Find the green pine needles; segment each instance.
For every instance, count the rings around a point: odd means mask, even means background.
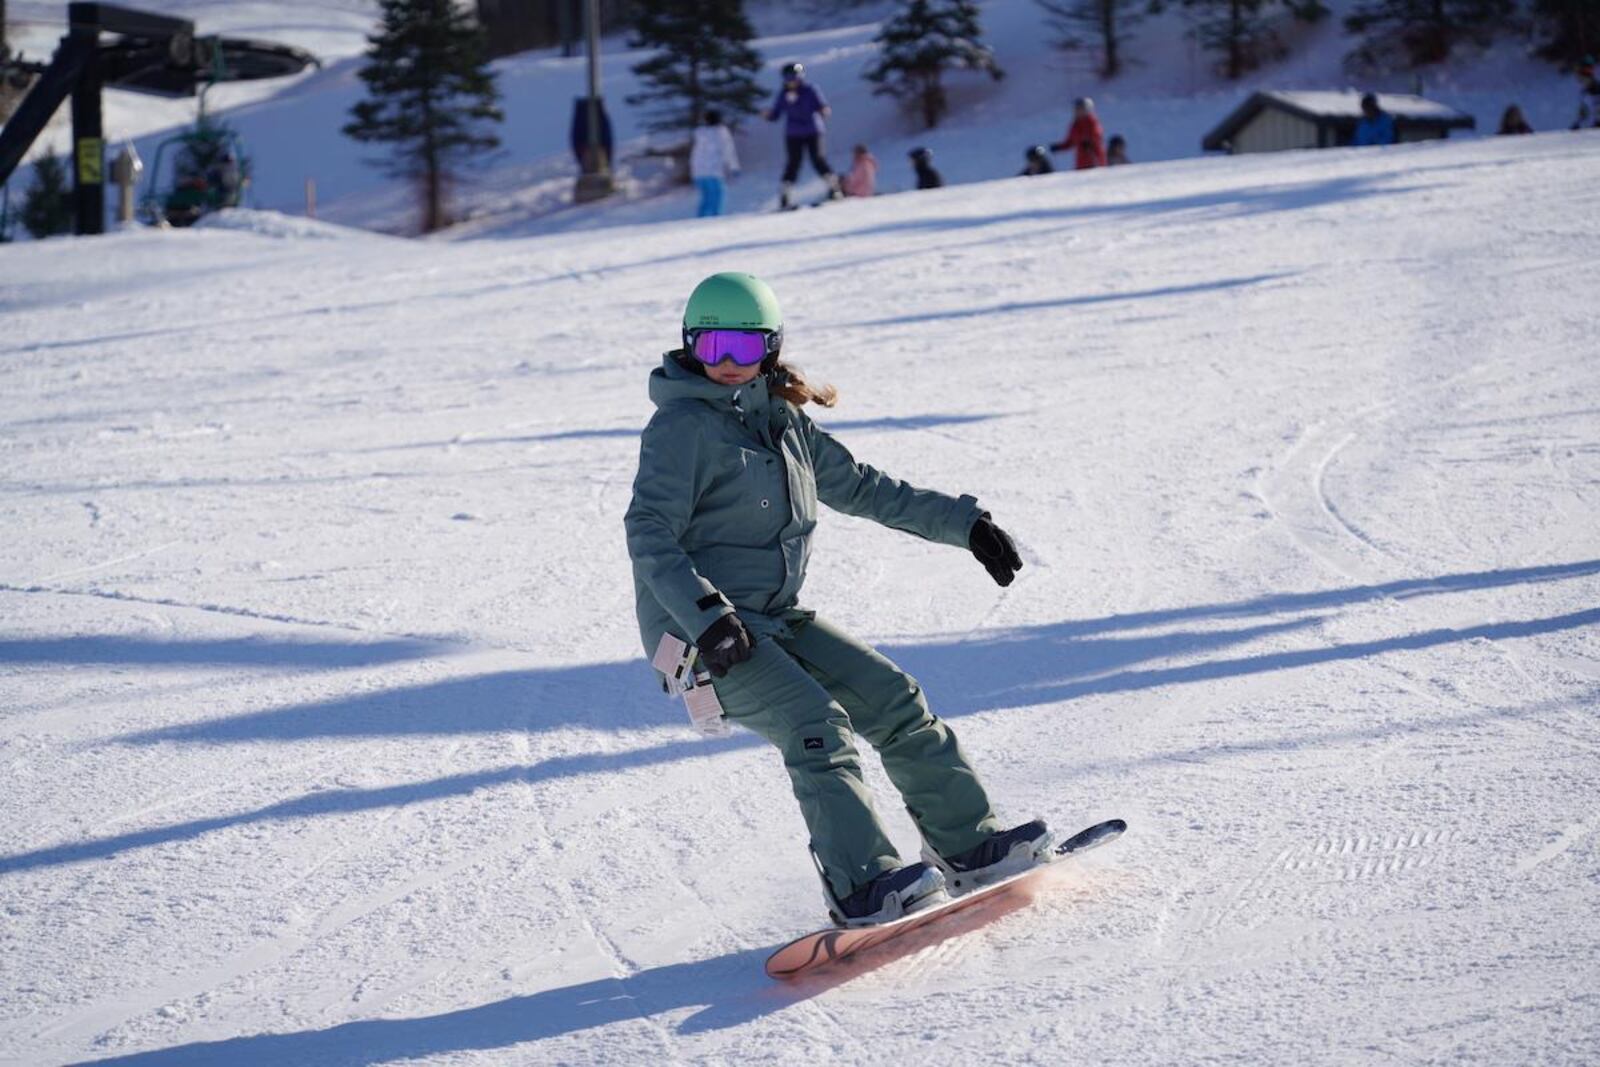
[[[31,183],[26,191],[23,206],[19,213],[22,224],[35,239],[72,232],[74,211],[68,183],[67,165],[52,147],[34,163]]]
[[[484,36],[474,17],[451,0],[381,0],[380,32],[368,38],[367,64],[359,73],[367,88],[368,98],[355,104],[343,132],[354,140],[393,145],[390,156],[380,164],[392,175],[418,181],[422,194],[422,232],[433,232],[449,223],[445,192],[462,167],[485,156],[501,145],[492,125],[504,121],[493,73],[488,69]]]
[[[982,43],[978,6],[973,0],[903,0],[900,10],[884,22],[876,39],[880,52],[863,75],[876,85],[874,95],[892,95],[919,113],[927,129],[935,127],[950,107],[942,82],[946,70],[984,71],[997,81],[1004,76],[991,50]]]
[[[635,7],[634,35],[629,47],[656,49],[655,54],[631,69],[648,88],[627,97],[629,105],[644,105],[652,111],[645,125],[655,131],[690,129],[699,125],[707,108],[719,109],[733,126],[740,116],[754,113],[763,92],[754,79],[762,65],[761,55],[748,44],[755,34],[745,13],[742,0],[656,0]]]

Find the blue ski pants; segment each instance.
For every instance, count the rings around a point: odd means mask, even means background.
[[[723,179],[716,177],[702,177],[694,180],[700,194],[700,200],[696,217],[721,216],[724,210],[725,186]]]

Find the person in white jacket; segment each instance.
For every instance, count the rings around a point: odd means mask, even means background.
[[[733,139],[729,128],[723,124],[721,113],[715,109],[706,109],[702,125],[694,130],[689,163],[691,177],[701,194],[697,217],[722,215],[724,208],[725,180],[739,172],[740,167]]]

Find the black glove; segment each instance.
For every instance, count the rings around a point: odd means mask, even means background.
[[[1022,561],[1010,536],[992,522],[986,513],[974,525],[969,535],[969,547],[973,554],[984,566],[999,585],[1008,586],[1013,580],[1017,571],[1022,567]]]
[[[722,678],[732,666],[746,661],[751,658],[753,651],[753,640],[737,614],[730,613],[721,617],[707,628],[695,642],[701,660],[715,677]]]

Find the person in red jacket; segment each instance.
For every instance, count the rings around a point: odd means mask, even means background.
[[[1108,165],[1102,127],[1094,111],[1093,101],[1088,97],[1077,98],[1074,104],[1074,119],[1063,142],[1049,146],[1053,152],[1077,148],[1075,169],[1079,170]]]

